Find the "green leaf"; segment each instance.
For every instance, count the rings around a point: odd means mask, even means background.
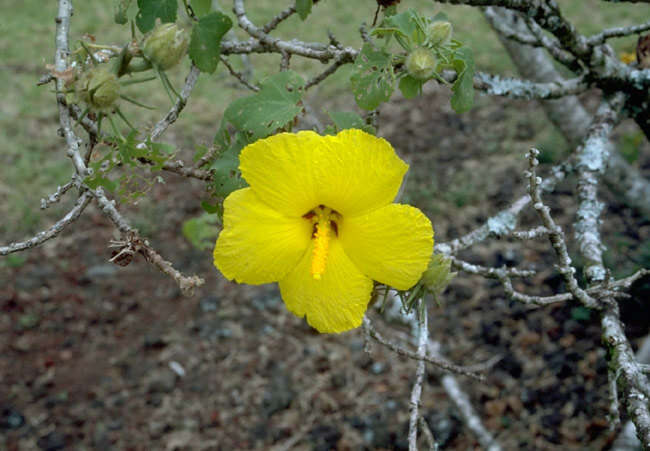
[[[422,92],[423,81],[415,78],[409,75],[407,75],[401,78],[399,85],[399,88],[405,98],[408,99],[414,98]]]
[[[213,205],[206,201],[201,201],[201,206],[206,213],[211,214],[218,214],[220,210],[219,205],[220,204],[214,205]]]
[[[104,176],[100,174],[94,174],[93,176],[87,177],[84,181],[86,185],[92,189],[95,189],[100,186],[104,188],[110,192],[114,192],[119,185],[119,183],[111,180]]]
[[[242,132],[246,133],[251,141],[269,136],[279,129],[288,125],[301,111],[303,107],[298,104],[301,98],[304,81],[299,75],[291,71],[284,71],[270,77],[262,83],[260,91],[250,96],[238,99],[228,106],[224,114],[224,118]]]
[[[214,172],[213,183],[215,194],[220,197],[224,198],[233,191],[247,186],[238,169],[239,163],[239,154],[241,150],[248,142],[241,133],[237,133],[234,140],[225,151],[221,154],[219,158],[212,163],[211,168]]]
[[[405,37],[410,38],[414,36],[418,28],[417,26],[418,14],[415,10],[409,8],[409,9],[401,13],[390,16],[385,19],[379,28],[372,33],[376,33],[384,29],[399,33]]]
[[[296,0],[296,1],[295,5],[296,11],[302,20],[304,21],[310,13],[313,5],[313,0]]]
[[[383,50],[375,50],[369,43],[365,43],[355,62],[355,72],[350,79],[355,99],[359,107],[368,110],[372,110],[378,107],[381,103],[389,100],[394,89],[395,77],[391,59],[391,55]]]
[[[357,114],[353,112],[328,112],[328,114],[334,123],[336,132],[346,129],[360,129],[374,135],[376,132],[375,128],[368,124]]]
[[[117,24],[123,25],[128,22],[128,18],[127,11],[132,1],[133,0],[116,0],[116,7],[115,11],[114,20]]]
[[[199,18],[206,15],[211,11],[212,5],[212,0],[190,0],[190,4],[195,14]]]
[[[177,17],[177,0],[138,0],[137,2],[139,10],[136,16],[136,24],[141,32],[145,33],[153,29],[157,18],[161,20],[162,23],[175,22]]]
[[[183,235],[199,250],[206,250],[211,249],[214,247],[218,232],[218,226],[217,228],[218,219],[215,215],[203,214],[203,215],[187,220],[183,223],[182,230]]]
[[[396,5],[392,5],[387,7],[383,10],[384,17],[388,17],[393,16],[397,14],[397,7]]]
[[[215,71],[219,61],[221,39],[232,26],[232,22],[229,17],[219,12],[215,11],[200,18],[197,24],[195,24],[192,30],[191,39],[189,47],[189,56],[197,67],[203,72],[212,73]]]
[[[453,95],[451,99],[451,107],[458,113],[462,113],[468,111],[472,108],[474,100],[474,90],[473,86],[474,70],[475,71],[472,50],[466,47],[460,47],[454,54],[455,58],[453,62],[453,66],[457,73],[457,78],[452,87]]]

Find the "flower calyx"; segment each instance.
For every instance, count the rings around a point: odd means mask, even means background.
[[[107,64],[92,67],[83,72],[76,85],[79,98],[85,102],[91,110],[102,111],[111,109],[120,95],[120,90],[121,86],[115,73],[109,69]]]
[[[409,75],[419,80],[428,80],[435,72],[438,62],[432,51],[425,47],[418,47],[411,51],[406,58],[405,62],[405,66]]]
[[[451,23],[447,21],[435,21],[429,24],[428,24],[426,32],[428,43],[433,46],[445,46],[451,43],[452,36],[453,32],[453,27]]]
[[[146,59],[154,66],[162,70],[166,70],[173,67],[179,63],[187,51],[189,44],[189,38],[186,31],[177,26],[175,23],[166,23],[162,24],[158,24],[153,30],[145,39],[142,46],[142,52]]]

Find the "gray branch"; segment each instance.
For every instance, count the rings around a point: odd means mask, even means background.
[[[418,361],[424,361],[438,367],[438,368],[481,381],[484,381],[484,377],[464,367],[456,365],[443,358],[432,357],[428,355],[423,357],[418,356],[417,353],[411,351],[383,337],[375,328],[367,316],[363,320],[362,326],[366,334],[381,344],[399,355]]]
[[[605,172],[611,152],[612,145],[610,139],[610,135],[614,127],[619,121],[619,112],[624,103],[625,96],[620,93],[609,101],[604,100],[594,118],[594,123],[590,128],[583,145],[578,150],[578,156],[576,166],[578,174],[578,197],[580,202],[577,212],[577,221],[575,225],[575,233],[581,253],[586,259],[585,274],[589,283],[598,283],[605,280],[606,273],[602,263],[603,244],[599,231],[600,217],[604,204],[597,199],[598,186],[600,175]]]
[[[55,237],[62,232],[64,228],[76,220],[84,210],[92,198],[91,194],[85,190],[77,200],[73,208],[67,214],[48,229],[40,232],[33,237],[25,241],[11,243],[6,246],[0,246],[0,255],[4,256],[14,252],[26,250],[42,244],[47,241]]]
[[[170,125],[174,123],[185,106],[200,73],[199,69],[192,63],[191,69],[187,76],[179,98],[174,105],[163,118],[158,121],[153,128],[150,134],[150,139],[153,141],[159,138],[167,129]]]
[[[530,81],[478,72],[474,78],[474,87],[490,95],[504,96],[516,99],[532,100],[535,99],[541,100],[562,98],[566,96],[579,94],[586,91],[589,87],[584,77],[579,77],[567,80],[549,82],[547,83],[537,83]]]
[[[485,428],[473,407],[467,394],[463,391],[454,377],[450,375],[442,375],[441,382],[450,399],[458,410],[464,422],[476,437],[483,448],[489,451],[501,451],[501,447],[492,434]],[[439,351],[439,346],[435,346],[435,343],[430,343],[428,347],[428,353],[431,355],[438,355]]]
[[[609,166],[604,175],[604,179],[608,187],[628,204],[645,216],[650,218],[650,184],[637,169],[627,163],[618,152],[611,152]],[[572,146],[578,146],[582,141],[592,120],[576,96],[568,96],[559,99],[542,101],[541,105],[544,109],[549,120],[557,127]],[[538,82],[554,82],[563,79],[543,50],[523,46],[500,36],[501,41],[510,55],[513,62],[523,77]],[[527,31],[526,25],[515,13],[499,8],[487,8],[486,17],[488,21],[497,31],[502,28],[507,27],[522,33]]]
[[[426,368],[424,358],[427,353],[427,344],[429,340],[428,319],[426,305],[422,308],[417,307],[418,315],[418,322],[417,355],[421,360],[418,361],[416,371],[416,378],[411,392],[410,403],[409,431],[408,435],[409,451],[417,451],[417,436],[419,413],[419,407],[422,390],[422,386]],[[421,298],[420,303],[425,302]]]
[[[593,46],[605,43],[607,39],[622,37],[634,34],[638,34],[648,30],[650,30],[650,21],[645,23],[634,26],[620,27],[606,29],[599,33],[588,38],[587,41],[589,45]]]

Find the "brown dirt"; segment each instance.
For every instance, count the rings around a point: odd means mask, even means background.
[[[415,365],[375,345],[368,355],[360,330],[336,336],[321,336],[286,311],[275,286],[238,286],[224,280],[212,266],[210,253],[196,251],[181,237],[181,221],[199,212],[200,187],[168,175],[167,184],[155,187],[148,212],[150,222],[159,224],[150,238],[154,247],[186,273],[198,273],[207,283],[191,298],[183,298],[174,283],[139,259],[123,269],[106,263],[110,255],[106,245],[113,232],[100,213],[92,210],[60,238],[28,253],[25,265],[0,273],[0,303],[0,450],[106,449],[308,449],[406,449],[408,401]],[[596,315],[571,303],[533,310],[507,300],[498,284],[463,274],[452,283],[440,306],[431,305],[430,335],[442,343],[445,354],[459,364],[474,364],[499,354],[503,359],[488,372],[486,384],[459,378],[487,426],[506,449],[603,449],[617,434],[608,430],[607,368]],[[445,241],[469,231],[523,192],[524,152],[547,132],[539,110],[527,103],[481,98],[473,111],[460,117],[449,110],[446,94],[433,92],[414,102],[394,101],[383,110],[380,130],[412,165],[404,199],[428,212],[434,223],[437,241]],[[563,288],[552,266],[551,247],[541,240],[533,243],[491,242],[463,253],[463,259],[490,265],[534,265],[541,269],[538,276],[518,283],[517,289],[544,295]],[[479,446],[446,397],[434,371],[425,383],[422,411],[444,449],[473,449]],[[650,233],[650,225],[624,207],[609,192],[602,193],[610,203],[605,230],[614,265],[628,258],[648,264],[642,248]],[[623,302],[631,337],[638,338],[648,333],[648,315],[639,305],[647,294],[640,283],[634,298]],[[570,181],[550,201],[562,225],[573,222]],[[648,146],[638,164],[648,172]],[[522,224],[535,224],[534,215],[525,213]],[[182,366],[183,376],[174,373],[169,364]]]

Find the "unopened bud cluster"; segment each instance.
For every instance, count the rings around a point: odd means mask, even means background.
[[[432,51],[425,47],[418,47],[409,53],[406,59],[405,64],[408,74],[417,79],[421,80],[425,80],[429,78],[434,74],[437,64],[437,60]]]
[[[451,23],[446,21],[436,21],[429,24],[427,28],[427,33],[428,43],[433,46],[444,46],[448,45],[451,41],[452,36],[453,32],[453,27]]]
[[[186,53],[189,45],[189,39],[186,31],[177,26],[175,23],[165,23],[159,25],[148,35],[144,41],[142,49],[144,56],[150,61],[152,65],[162,70],[166,70],[178,64]]]
[[[77,83],[76,87],[78,96],[82,100],[93,110],[107,110],[111,108],[120,95],[120,85],[116,74],[109,70],[107,64],[103,64],[91,68],[83,73]]]

